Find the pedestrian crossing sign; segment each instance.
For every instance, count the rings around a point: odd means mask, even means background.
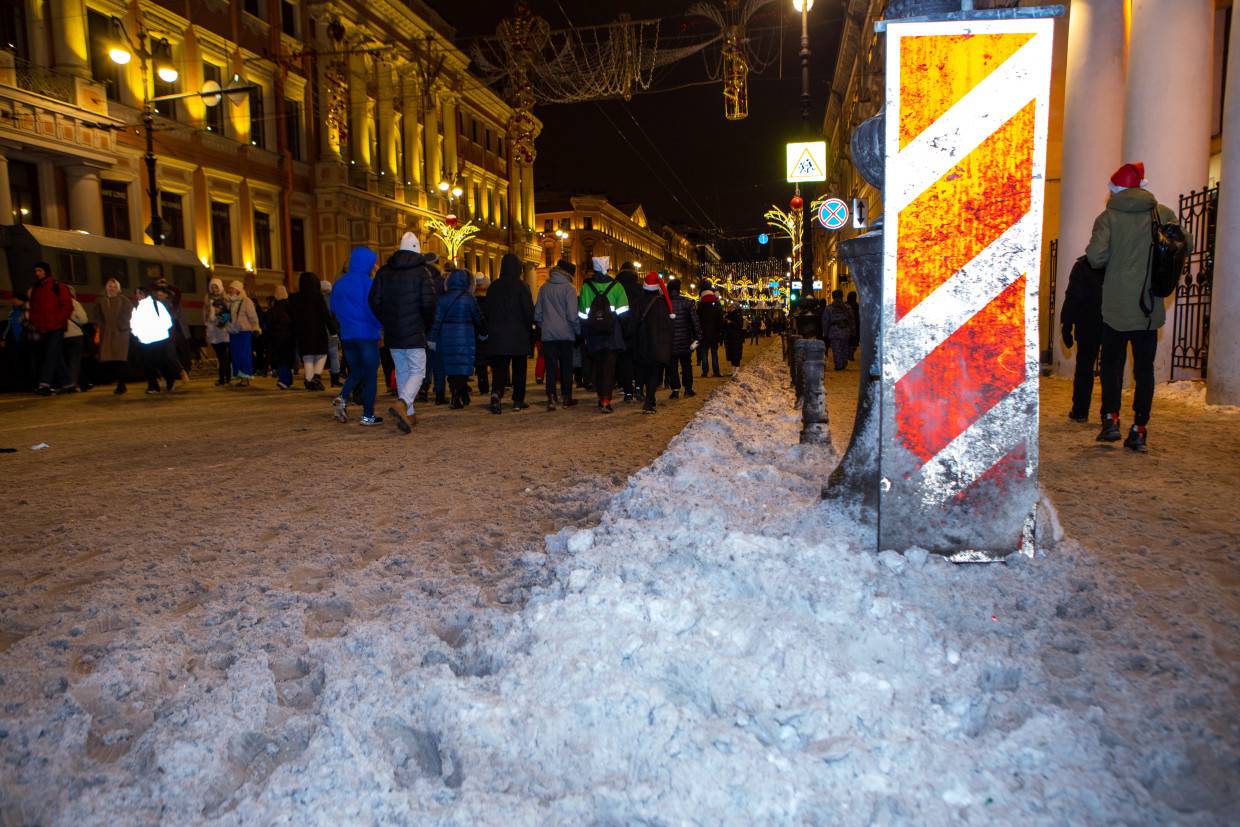
[[[789,143],[786,146],[787,156],[787,181],[791,183],[812,182],[821,182],[826,180],[826,141]]]

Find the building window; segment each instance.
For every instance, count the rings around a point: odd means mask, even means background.
[[[302,272],[306,270],[306,253],[305,222],[303,218],[293,217],[290,221],[290,230],[291,242],[290,259],[293,272]]]
[[[255,209],[253,216],[254,246],[255,265],[256,269],[272,269],[271,227],[269,214]]]
[[[210,204],[212,256],[214,264],[233,265],[230,204],[212,201]]]
[[[176,83],[167,83],[156,74],[153,78],[153,91],[155,97],[179,94]],[[177,120],[177,101],[173,100],[158,101],[154,105],[156,113],[171,120]]]
[[[250,139],[252,145],[263,148],[267,146],[265,137],[264,120],[263,88],[250,89],[249,96],[250,128]]]
[[[473,118],[471,127],[472,131],[472,139],[475,144],[479,144],[479,125],[477,120]]]
[[[195,293],[199,289],[196,278],[196,272],[194,268],[182,265],[173,265],[171,268],[172,276],[171,280],[173,285],[185,293]]]
[[[550,267],[554,265],[554,247],[548,244],[544,249],[545,266]]]
[[[266,0],[244,0],[243,7],[244,11],[259,19],[266,20],[265,10],[266,6]]]
[[[107,237],[127,240],[131,240],[128,197],[128,183],[103,179],[101,183],[101,195],[104,229],[104,233]]]
[[[298,101],[286,99],[285,104],[286,136],[289,153],[294,160],[303,160],[302,145],[302,104]]]
[[[500,223],[502,227],[507,227],[507,196],[502,194],[500,195]]]
[[[129,281],[129,274],[128,261],[123,258],[101,256],[99,260],[101,280],[104,284],[111,279],[116,279],[122,289],[126,289],[130,286]]]
[[[165,223],[166,236],[164,242],[166,246],[181,248],[185,247],[183,203],[182,195],[168,192],[160,192],[160,209],[161,217]]]
[[[482,192],[480,184],[475,183],[473,187],[473,210],[472,210],[474,217],[481,218],[484,211],[482,199]]]
[[[205,125],[207,130],[223,136],[225,130],[225,101],[222,96],[220,102],[212,106],[206,107]],[[220,67],[210,63],[203,62],[203,83],[210,81],[221,84],[222,71]]]
[[[281,5],[281,27],[284,34],[295,38],[299,37],[298,20],[298,11],[297,4],[291,0],[282,0]]]
[[[492,150],[492,141],[493,137],[491,129],[489,127],[485,129],[485,148],[488,153]]]
[[[554,226],[554,220],[549,218],[544,220],[544,233],[549,234],[553,232]]]
[[[505,157],[504,139],[501,135],[497,140],[498,147],[497,154],[502,157]]]
[[[584,217],[584,229],[588,231],[592,231],[594,229],[593,225],[593,221],[592,217]]]
[[[10,193],[13,211],[13,224],[42,225],[41,202],[39,196],[39,179],[37,166],[33,163],[10,159],[8,163],[9,169]]]
[[[29,60],[29,47],[27,35],[27,27],[25,3],[20,1],[7,0],[0,3],[0,47],[7,51],[24,60]]]
[[[561,218],[560,223],[560,229],[563,231],[569,231],[572,229],[571,224],[571,218]]]
[[[109,16],[91,9],[87,11],[90,64],[92,79],[104,85],[107,98],[111,100],[119,100],[120,67],[109,58],[112,40],[112,24]]]
[[[69,252],[61,252],[60,257],[59,269],[55,274],[59,281],[69,284],[85,284],[87,280],[87,268],[86,257],[83,253]]]

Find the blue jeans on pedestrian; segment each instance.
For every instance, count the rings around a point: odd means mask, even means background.
[[[352,340],[346,339],[341,342],[349,369],[349,375],[339,395],[341,399],[349,400],[354,390],[360,386],[364,416],[371,418],[374,414],[374,406],[377,390],[377,373],[379,362],[379,349],[377,340]]]

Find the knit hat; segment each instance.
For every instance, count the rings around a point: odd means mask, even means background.
[[[322,293],[328,294],[332,292],[332,288],[333,286],[331,282],[327,280],[320,280],[320,287]]]
[[[486,276],[480,273],[475,276],[475,284],[474,286],[475,292],[486,291],[490,285],[490,279]]]
[[[46,261],[38,261],[33,264],[32,269],[41,269],[50,277],[52,273],[50,266]]]
[[[556,268],[561,270],[571,276],[574,276],[576,272],[576,266],[570,262],[564,259],[560,259],[556,264]]]
[[[229,288],[235,290],[245,296],[245,286],[243,282],[238,280],[234,280],[229,283]]]
[[[592,266],[595,271],[605,274],[607,273],[610,267],[610,257],[592,257]]]
[[[665,286],[657,273],[652,271],[647,274],[644,279],[643,289],[652,292],[662,292],[665,301],[670,315],[674,318],[672,307],[666,286]]]
[[[218,285],[220,289],[221,293],[223,293],[224,289],[223,283],[221,279],[217,277],[212,277],[209,282],[209,288],[211,286]]]
[[[276,286],[274,290],[274,298],[277,300],[285,300],[289,298],[287,287],[281,284]]]
[[[411,251],[417,253],[421,253],[421,246],[418,237],[412,232],[406,232],[402,237],[399,248],[400,250]]]
[[[1109,184],[1111,191],[1117,193],[1130,188],[1144,187],[1148,186],[1148,182],[1145,178],[1145,168],[1143,162],[1125,163],[1112,175]]]

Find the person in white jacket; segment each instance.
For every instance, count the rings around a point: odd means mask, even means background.
[[[86,311],[77,299],[75,289],[70,285],[65,285],[71,295],[73,311],[68,321],[63,344],[63,356],[67,371],[67,382],[59,389],[59,393],[70,393],[88,389],[92,386],[82,380],[81,365],[85,346],[84,327],[89,321]]]
[[[146,394],[160,394],[158,379],[162,375],[165,380],[167,393],[171,393],[180,372],[180,366],[172,356],[171,330],[174,320],[167,306],[157,298],[159,288],[153,286],[146,288],[137,288],[136,293],[138,301],[131,318],[131,329],[140,344],[144,369],[148,385]]]

